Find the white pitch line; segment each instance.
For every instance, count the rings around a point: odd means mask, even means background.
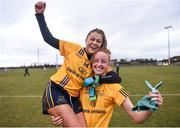
[[[180,96],[180,94],[161,94],[164,96]]]
[[[160,94],[163,96],[180,96],[180,94]],[[129,95],[132,96],[136,96],[134,97],[139,96],[146,96],[142,94],[135,94],[133,95]]]
[[[19,95],[13,95],[15,96],[11,95],[13,96],[4,95],[0,95],[0,98],[42,98],[42,96],[31,95],[27,96]],[[162,94],[162,96],[180,96],[180,94]],[[135,94],[133,95],[129,95],[134,97],[139,96],[145,96],[142,94]]]
[[[6,95],[2,96],[0,94],[0,98],[41,98],[43,96],[32,96],[34,95],[24,96],[20,95],[8,96],[9,95],[5,96]]]

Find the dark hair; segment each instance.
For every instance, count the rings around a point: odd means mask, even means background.
[[[105,34],[103,30],[96,28],[92,30],[87,34],[86,41],[88,37],[91,33],[96,32],[97,32],[97,33],[102,35],[102,44],[101,48],[107,48],[107,42]]]
[[[110,57],[111,53],[109,49],[105,48],[101,48],[99,49],[93,54],[91,59],[93,63],[93,61],[95,56],[98,52],[103,52],[107,54],[110,61]]]

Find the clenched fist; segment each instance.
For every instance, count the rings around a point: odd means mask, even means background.
[[[44,12],[46,6],[46,3],[44,2],[40,1],[36,3],[35,6],[35,10],[37,14],[45,13]]]

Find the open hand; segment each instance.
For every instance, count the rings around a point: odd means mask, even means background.
[[[52,116],[51,117],[52,121],[54,125],[58,126],[62,126],[63,125],[63,121],[61,117],[59,116],[56,117]]]

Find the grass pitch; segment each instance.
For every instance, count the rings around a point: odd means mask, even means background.
[[[0,127],[54,127],[54,125],[52,124],[49,116],[45,116],[41,114],[41,97],[43,93],[45,87],[51,75],[56,72],[56,68],[52,69],[48,69],[45,71],[42,69],[29,69],[30,73],[30,77],[24,77],[24,70],[20,69],[13,70],[9,70],[6,72],[0,72],[0,119]],[[180,101],[179,103],[180,95],[180,67],[120,67],[120,75],[124,81],[120,84],[129,91],[130,98],[134,104],[144,95],[150,90],[147,87],[144,82],[144,80],[148,80],[150,82],[155,85],[161,80],[165,81],[164,82],[163,86],[158,89],[163,95],[164,103],[157,112],[153,113],[153,114],[145,123],[138,125],[133,123],[131,119],[128,116],[120,107],[116,107],[109,126],[124,127],[179,127],[180,125],[179,121],[180,117]]]

